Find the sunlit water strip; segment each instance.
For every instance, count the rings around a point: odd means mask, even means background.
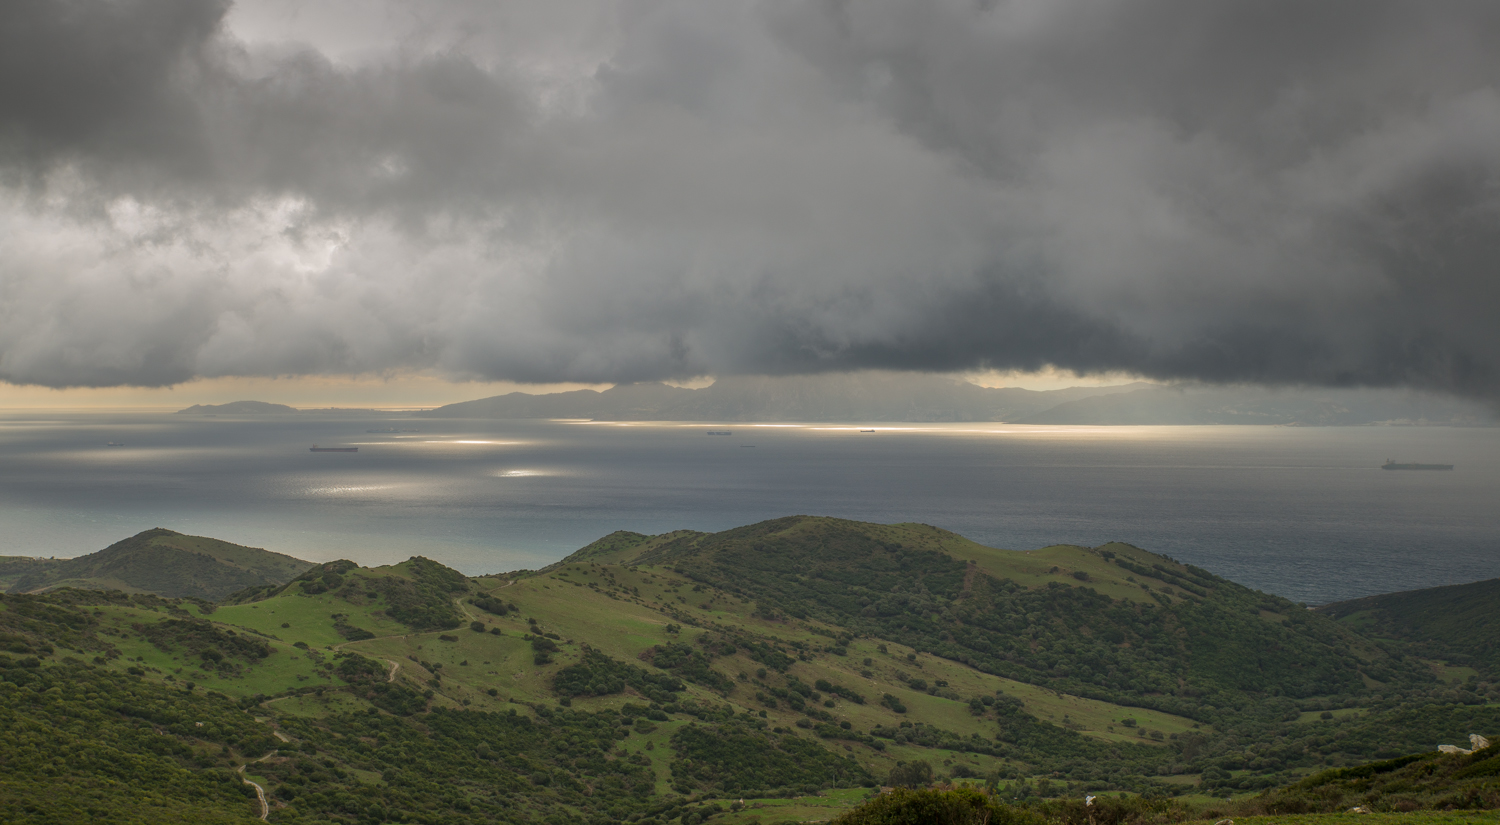
[[[923,521],[991,545],[1018,549],[1121,540],[1187,560],[1247,584],[1313,603],[1384,591],[1500,576],[1500,430],[1475,428],[1033,427],[999,424],[760,424],[442,420],[395,414],[245,418],[53,413],[0,416],[0,514],[6,554],[74,556],[140,531],[159,525],[320,560],[344,557],[372,565],[424,554],[472,573],[541,566],[615,529],[654,533],[677,529],[719,530],[793,513],[884,522]],[[1454,472],[1390,472],[1377,469],[1385,459],[1458,464]],[[312,446],[358,446],[358,453],[309,453]]]

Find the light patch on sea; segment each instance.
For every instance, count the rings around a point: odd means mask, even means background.
[[[343,558],[380,565],[423,554],[472,574],[542,566],[618,529],[654,534],[682,528],[713,531],[795,514],[936,525],[992,546],[1026,550],[1060,542],[1093,546],[1115,539],[1167,554],[1260,589],[1310,603],[1500,576],[1500,428],[1043,427],[974,422],[952,424],[497,421],[431,419],[406,413],[206,418],[135,413],[0,415],[0,555],[73,556],[89,552],[156,526],[270,549],[315,561]],[[1381,471],[1387,460],[1457,464],[1452,472]],[[314,446],[358,446],[358,452],[309,452]]]
[[[321,496],[353,495],[393,489],[400,485],[379,484],[375,485],[342,485],[307,488],[304,492],[308,495]]]

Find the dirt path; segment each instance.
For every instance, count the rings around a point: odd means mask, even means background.
[[[416,636],[440,634],[448,631],[440,629],[439,630],[384,636],[345,642],[333,647],[333,651],[339,651],[350,645],[392,639],[404,639]],[[239,767],[237,772],[241,775],[242,782],[254,788],[261,807],[260,819],[268,822],[269,806],[264,787],[243,776],[249,763]],[[391,659],[381,659],[391,666],[387,676],[387,683],[394,683],[400,670],[400,663]],[[455,599],[455,604],[463,615],[470,621],[477,620],[464,603],[464,596]],[[273,728],[272,733],[282,742],[289,744],[290,740],[285,734]],[[277,750],[272,752],[252,762],[262,762],[278,754]],[[513,585],[516,580],[512,579],[503,584],[500,589]],[[269,722],[270,720],[256,720]]]
[[[347,646],[393,639],[406,639],[418,636],[439,634],[450,632],[444,628],[438,630],[374,637],[367,639],[349,641],[333,646],[331,650],[342,651]],[[467,595],[455,598],[454,602],[461,613],[470,622],[479,620],[468,608],[464,602]],[[392,683],[396,680],[400,667],[400,663],[390,659],[382,659],[391,666],[387,677],[387,683]],[[516,579],[506,581],[498,590],[516,584]]]
[[[260,785],[243,776],[246,767],[240,766],[239,771],[242,776],[242,782],[254,788],[257,795],[261,810],[259,817],[262,821],[268,821],[269,809],[267,798],[264,788]]]
[[[335,651],[340,651],[349,646],[353,645],[392,639],[405,639],[418,636],[440,634],[450,631],[446,629],[437,629],[437,630],[373,637],[368,639],[354,640],[334,645],[331,649]],[[454,602],[462,614],[470,621],[474,621],[478,618],[469,611],[464,602],[465,596],[456,597]],[[388,659],[384,660],[393,664],[392,674],[399,668],[398,664]],[[513,585],[516,580],[510,580],[496,590]]]
[[[249,764],[263,762],[277,755],[278,751],[273,751],[249,763],[240,766],[236,771],[241,775],[243,783],[249,785],[255,789],[261,809],[259,817],[262,821],[268,821],[269,807],[267,796],[264,788],[257,783],[245,777],[245,771]],[[288,741],[281,733],[273,731],[276,735],[284,741]]]

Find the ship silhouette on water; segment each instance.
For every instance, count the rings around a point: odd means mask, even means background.
[[[1381,469],[1386,470],[1430,470],[1449,471],[1453,470],[1455,465],[1449,464],[1398,463],[1391,459],[1388,459]]]
[[[320,447],[315,445],[310,448],[310,452],[329,452],[352,453],[358,452],[358,447]]]

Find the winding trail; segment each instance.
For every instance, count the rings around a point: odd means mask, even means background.
[[[261,808],[259,819],[268,822],[269,804],[265,788],[245,776],[246,769],[251,764],[263,762],[276,756],[279,752],[274,750],[264,756],[240,766],[237,770],[243,783],[254,788]],[[439,628],[439,630],[375,637],[368,639],[348,641],[331,648],[337,652],[350,645],[389,639],[404,639],[416,636],[440,634],[448,631]],[[387,683],[392,683],[396,680],[401,664],[393,659],[381,659],[391,665],[387,677]],[[464,603],[465,596],[460,596],[453,601],[463,615],[471,621],[477,620]],[[285,744],[292,740],[273,726],[272,734]],[[496,590],[514,585],[516,580],[512,578]],[[274,699],[262,704],[269,704]],[[265,722],[271,721],[256,719]]]
[[[438,635],[449,632],[446,628],[428,631],[372,637],[373,638],[348,641],[332,646],[333,651],[342,651],[347,646],[393,639],[406,639],[426,635]],[[479,619],[468,608],[463,601],[470,595],[467,593],[454,599],[454,603],[465,618],[471,622]],[[387,677],[387,683],[394,683],[400,670],[401,664],[395,660],[382,658],[390,667]],[[504,589],[516,583],[517,579],[510,579],[494,590]]]
[[[255,789],[261,809],[259,817],[262,821],[268,821],[269,807],[267,796],[264,788],[257,783],[245,777],[245,771],[249,764],[264,762],[276,756],[279,752],[274,750],[269,753],[238,768],[236,772],[241,775],[243,783],[249,785]],[[281,733],[273,731],[277,736],[288,742]]]
[[[242,782],[254,788],[261,808],[261,812],[259,818],[263,821],[268,821],[269,809],[266,794],[264,788],[260,785],[243,776],[245,770],[245,766],[241,766],[238,771],[242,776]]]

